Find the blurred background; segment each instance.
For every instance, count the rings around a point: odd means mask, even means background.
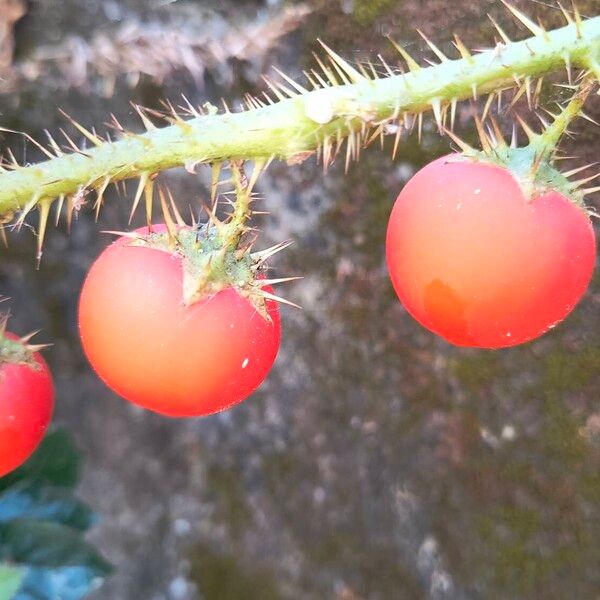
[[[313,158],[294,168],[275,162],[258,184],[271,215],[261,218],[259,247],[290,238],[296,243],[273,260],[276,276],[303,275],[304,279],[278,291],[304,309],[282,308],[283,340],[277,363],[265,384],[246,402],[228,412],[200,420],[172,421],[132,407],[105,388],[87,365],[78,340],[76,313],[79,289],[89,265],[110,240],[100,230],[125,230],[131,202],[112,191],[96,224],[89,200],[68,235],[64,223],[48,232],[41,267],[36,271],[34,237],[26,227],[0,250],[0,294],[11,297],[12,330],[22,334],[41,327],[38,340],[55,344],[45,355],[57,378],[56,423],[74,433],[85,463],[79,494],[102,518],[88,537],[118,569],[92,597],[96,600],[356,600],[597,598],[600,588],[600,275],[569,319],[541,339],[519,348],[494,352],[454,348],[413,322],[395,297],[385,269],[384,240],[388,214],[401,187],[420,166],[451,149],[427,119],[421,145],[414,136],[405,139],[394,162],[390,144],[370,147],[346,174],[340,161],[325,174]],[[312,64],[319,37],[350,61],[371,60],[381,70],[380,53],[395,64],[398,58],[385,36],[390,35],[422,61],[430,57],[415,31],[418,27],[446,51],[454,31],[475,48],[494,46],[490,12],[509,33],[524,37],[498,0],[310,0],[306,2],[219,0],[0,0],[0,125],[44,139],[44,132],[68,128],[59,108],[101,133],[112,112],[129,130],[142,130],[130,102],[160,109],[160,99],[220,102],[221,97],[237,107],[246,92],[259,93],[274,64],[296,79]],[[184,207],[208,196],[208,171],[193,176],[181,169],[160,175]],[[576,137],[563,145],[574,166],[596,160],[600,151],[600,129],[580,119]],[[553,0],[513,2],[551,27],[562,22]],[[21,137],[4,135],[0,143],[23,162],[40,160],[39,152]],[[460,109],[457,130],[467,140],[475,141],[471,106],[466,102]],[[547,84],[541,102],[564,98],[564,92]],[[581,12],[594,15],[598,2],[580,0]],[[598,97],[588,106],[588,114],[600,118]],[[510,132],[512,115],[502,114],[501,121]]]

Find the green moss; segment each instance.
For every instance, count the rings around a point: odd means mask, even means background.
[[[366,26],[371,24],[386,11],[397,4],[398,0],[354,0],[353,5],[353,16],[360,25]]]
[[[562,349],[558,349],[547,356],[543,364],[542,387],[547,393],[564,393],[570,391],[580,391],[600,372],[600,346],[588,346],[575,353]]]
[[[490,569],[491,586],[497,594],[492,597],[506,597],[501,594],[517,594],[521,597],[545,586],[555,573],[582,565],[588,556],[589,538],[583,531],[572,528],[568,535],[561,535],[561,541],[541,553],[540,548],[543,538],[556,527],[562,529],[566,524],[548,514],[543,517],[538,510],[514,506],[501,506],[487,513],[478,520],[477,527],[487,549],[485,558],[489,563]]]
[[[212,465],[207,471],[207,485],[216,502],[218,518],[229,526],[231,534],[234,538],[239,538],[252,519],[251,513],[246,503],[245,492],[242,482],[242,476],[238,469]]]
[[[204,600],[280,600],[282,596],[273,577],[267,570],[251,568],[241,564],[234,556],[214,553],[205,547],[197,547],[189,555],[191,563],[190,578],[197,586]]]
[[[469,391],[474,393],[481,390],[502,374],[499,355],[496,353],[485,351],[478,351],[477,353],[462,356],[454,360],[451,366],[452,372],[465,387]]]

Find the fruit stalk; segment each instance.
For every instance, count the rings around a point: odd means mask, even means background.
[[[108,183],[138,177],[146,181],[157,172],[177,166],[217,162],[229,159],[268,160],[271,156],[297,163],[319,149],[326,164],[344,139],[348,138],[348,155],[356,156],[359,148],[371,133],[389,122],[402,123],[425,111],[432,111],[439,123],[448,107],[453,109],[458,100],[513,87],[530,85],[532,79],[566,66],[595,71],[600,60],[600,16],[547,32],[532,24],[528,25],[536,35],[525,40],[514,42],[506,40],[492,49],[471,56],[462,43],[456,43],[463,58],[456,60],[444,59],[440,64],[422,69],[410,58],[408,73],[376,78],[357,71],[333,52],[327,49],[332,66],[325,67],[321,84],[313,80],[315,89],[310,91],[289,80],[287,84],[276,84],[271,87],[279,100],[267,105],[253,100],[252,108],[243,112],[217,114],[215,107],[188,120],[172,115],[170,127],[156,128],[144,117],[148,131],[140,135],[123,132],[123,140],[107,142],[78,125],[79,130],[92,142],[93,147],[84,151],[65,154],[53,144],[51,153],[57,155],[36,165],[3,167],[0,173],[0,218],[19,210],[29,210],[39,204],[46,217],[49,205],[56,198],[80,197],[87,191],[96,190],[101,197]]]
[[[550,158],[554,153],[562,137],[567,131],[568,127],[573,120],[582,114],[582,110],[585,102],[592,90],[597,84],[595,77],[588,75],[584,80],[580,87],[565,108],[561,110],[554,120],[537,139],[532,142],[536,147],[541,157],[546,158]]]

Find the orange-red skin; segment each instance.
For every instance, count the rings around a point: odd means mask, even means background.
[[[35,450],[41,441],[52,416],[54,401],[54,392],[51,374],[46,363],[40,355],[35,353],[34,358],[37,368],[24,364],[0,364],[0,477],[9,473],[25,462]],[[8,332],[7,337],[14,340],[18,337]]]
[[[121,239],[109,246],[93,264],[82,289],[79,307],[79,329],[84,350],[95,371],[105,383],[119,395],[135,404],[164,415],[174,417],[204,416],[224,410],[244,400],[261,384],[274,363],[280,345],[280,322],[277,304],[268,300],[267,307],[271,320],[265,319],[249,301],[231,287],[188,306],[183,305],[181,260],[176,256],[154,249],[127,245],[127,239]]]
[[[595,235],[590,220],[584,211],[557,192],[547,192],[528,201],[513,175],[504,168],[451,155],[434,161],[415,174],[398,196],[389,220],[386,245],[388,267],[394,288],[404,306],[417,321],[454,345],[489,348],[509,347],[537,338],[566,317],[584,294],[592,275],[596,257]]]

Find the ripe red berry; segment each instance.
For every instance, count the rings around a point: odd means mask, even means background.
[[[117,394],[138,405],[164,415],[176,417],[202,416],[224,410],[244,400],[261,384],[274,363],[280,344],[280,323],[277,303],[266,299],[261,313],[251,299],[235,286],[225,285],[219,290],[202,295],[192,303],[185,304],[183,298],[184,263],[180,253],[165,246],[132,245],[129,238],[121,238],[102,253],[90,269],[82,290],[79,307],[79,329],[84,350],[95,371]],[[196,235],[188,229],[182,234]],[[191,260],[202,260],[200,255]],[[155,231],[164,232],[159,226]]]
[[[43,358],[37,352],[31,352],[13,334],[0,332],[0,476],[5,475],[25,462],[38,446],[50,421],[53,409],[54,393],[51,374]]]
[[[504,167],[455,155],[436,160],[415,174],[398,196],[389,221],[386,247],[388,267],[395,290],[406,309],[424,326],[456,345],[495,348],[511,346],[532,340],[552,328],[569,314],[585,292],[591,277],[596,257],[595,235],[589,218],[584,210],[557,191],[545,191],[528,198],[512,173]]]

